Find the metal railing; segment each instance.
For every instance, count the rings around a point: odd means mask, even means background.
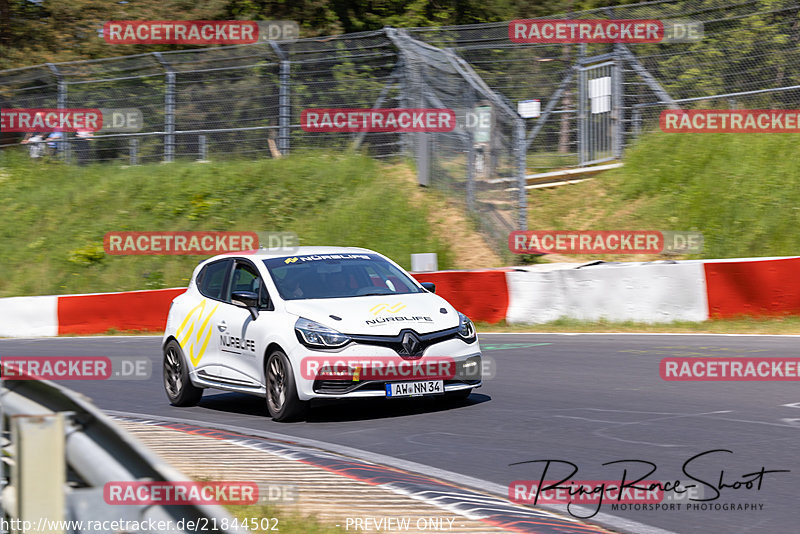
[[[36,380],[4,381],[0,382],[0,412],[3,437],[6,441],[3,448],[4,474],[7,470],[5,461],[13,465],[9,485],[3,488],[1,502],[6,516],[12,519],[32,519],[37,526],[40,519],[55,521],[87,521],[118,520],[145,522],[149,520],[170,522],[166,524],[177,526],[205,518],[208,525],[232,524],[231,517],[222,507],[215,505],[110,505],[105,502],[103,488],[107,482],[142,481],[184,481],[188,480],[130,437],[81,395],[51,382]]]

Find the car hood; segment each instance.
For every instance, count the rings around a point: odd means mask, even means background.
[[[398,335],[402,329],[411,329],[419,333],[426,333],[456,327],[459,323],[457,311],[445,300],[432,292],[411,294],[366,296],[342,298],[299,300],[286,301],[285,306],[289,313],[315,321],[346,334],[377,335]],[[337,321],[331,315],[341,318]]]

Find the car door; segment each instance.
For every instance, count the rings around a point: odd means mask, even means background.
[[[236,259],[233,268],[224,302],[216,316],[215,328],[218,341],[218,367],[220,375],[219,380],[233,386],[261,387],[261,360],[258,356],[264,353],[264,331],[269,320],[264,315],[269,313],[272,306],[263,280],[256,268],[249,260]],[[249,310],[234,304],[233,294],[238,291],[247,291],[259,294],[259,315],[257,319],[253,318]]]

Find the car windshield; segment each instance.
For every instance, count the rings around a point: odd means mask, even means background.
[[[340,298],[373,295],[419,293],[424,292],[403,271],[381,257],[373,254],[326,254],[283,257],[264,260],[281,297],[285,300]]]

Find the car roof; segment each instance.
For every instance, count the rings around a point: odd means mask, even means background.
[[[228,257],[242,257],[252,259],[265,259],[292,256],[317,255],[348,254],[379,254],[369,249],[356,247],[316,246],[302,246],[286,250],[261,248],[255,251],[237,252],[226,253],[209,259],[212,260]]]

